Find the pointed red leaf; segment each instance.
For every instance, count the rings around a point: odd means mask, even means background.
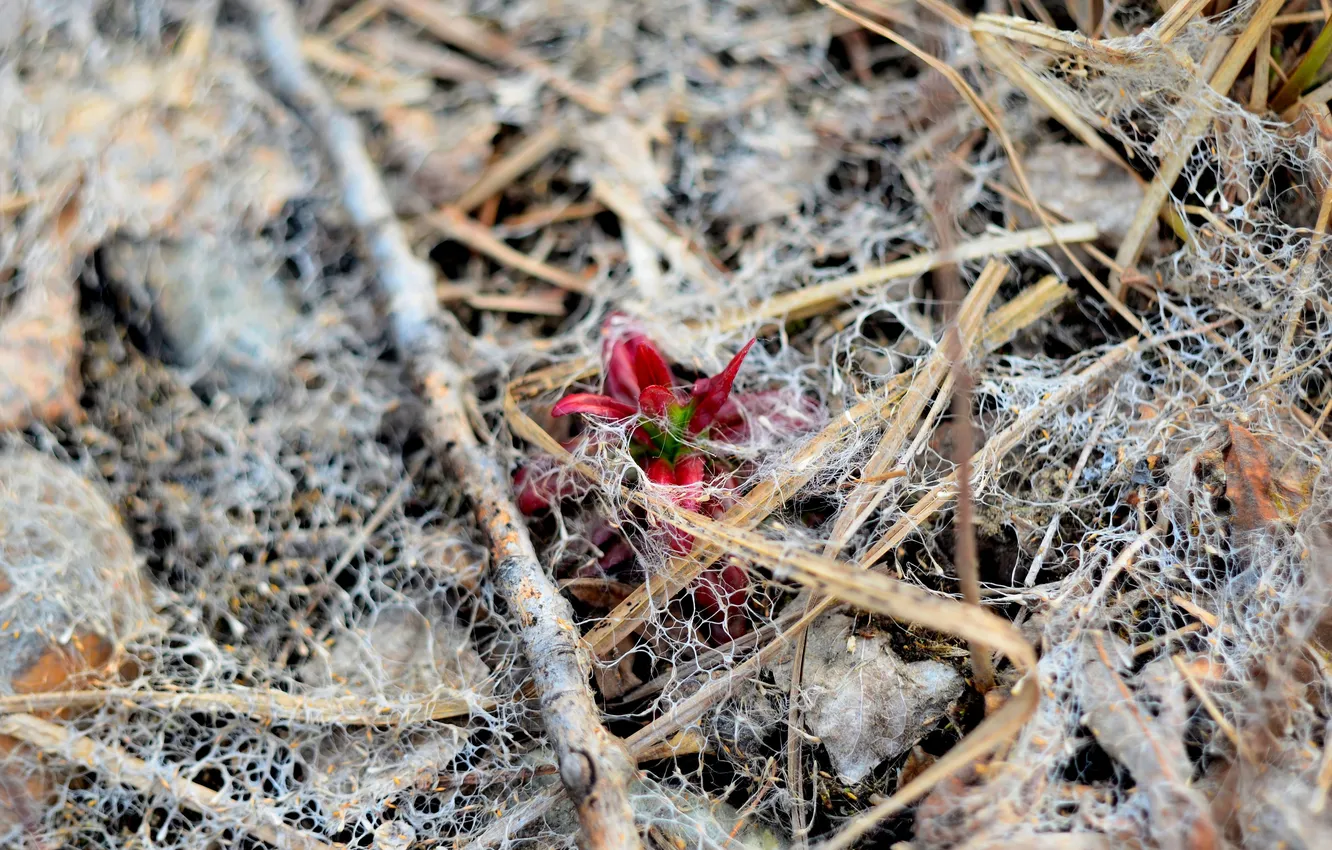
[[[698,434],[711,425],[729,397],[736,376],[745,357],[757,340],[751,339],[731,360],[723,370],[716,375],[696,381],[693,390],[693,396],[697,401],[695,412],[690,422],[689,429],[690,434]]]
[[[638,407],[644,413],[652,417],[660,419],[666,418],[669,408],[673,405],[679,405],[684,402],[671,390],[665,386],[653,385],[643,389],[638,398]]]
[[[677,460],[675,467],[676,484],[683,486],[696,485],[702,482],[705,469],[706,459],[702,454],[691,454]]]
[[[603,368],[605,375],[605,390],[606,394],[620,401],[628,403],[638,397],[639,389],[631,358],[626,348],[618,342],[608,346],[604,358]]]
[[[636,377],[640,388],[655,385],[670,386],[673,382],[673,377],[665,358],[653,343],[646,336],[634,335],[627,338],[624,343],[630,355]]]
[[[621,420],[635,416],[637,412],[636,408],[607,396],[588,393],[574,393],[561,398],[552,409],[550,414],[556,417],[577,413],[612,420]]]
[[[653,458],[646,468],[646,476],[653,484],[664,485],[674,485],[676,482],[674,466],[669,461],[663,458]]]
[[[628,404],[635,404],[642,389],[651,385],[671,385],[673,379],[668,365],[658,349],[642,332],[638,323],[620,313],[611,313],[603,325],[602,359],[606,395]]]

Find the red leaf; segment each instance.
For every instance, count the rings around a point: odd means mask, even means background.
[[[702,481],[705,469],[706,461],[704,456],[697,454],[691,454],[677,460],[675,471],[676,483],[682,486],[697,485]]]
[[[636,403],[643,388],[654,385],[671,385],[673,379],[669,366],[657,348],[641,331],[637,323],[620,314],[610,314],[603,327],[604,339],[602,353],[606,395],[628,404]]]
[[[609,396],[627,403],[638,398],[639,388],[630,355],[625,347],[617,343],[607,347],[603,360],[603,369],[605,373],[605,391]]]
[[[663,458],[653,458],[646,467],[646,476],[652,483],[660,485],[676,485],[675,469],[669,461]]]
[[[564,397],[551,409],[551,415],[557,417],[575,413],[579,413],[611,420],[620,420],[630,418],[637,414],[636,408],[608,396],[589,393],[574,393]]]
[[[670,369],[663,356],[653,343],[644,336],[634,335],[625,340],[624,345],[628,349],[636,378],[640,387],[656,385],[668,386],[673,383],[673,377]]]
[[[731,360],[721,372],[714,376],[697,380],[693,388],[693,396],[698,402],[690,422],[689,429],[690,434],[698,434],[711,425],[728,399],[737,374],[745,357],[757,340],[751,339]]]
[[[680,400],[673,391],[664,386],[654,385],[644,388],[638,398],[639,409],[644,413],[657,419],[666,418],[670,406],[682,404]]]

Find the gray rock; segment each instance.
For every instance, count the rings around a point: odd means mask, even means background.
[[[6,631],[0,643],[0,695],[53,691],[86,686],[86,676],[118,656],[122,643],[149,623],[151,616],[132,543],[117,514],[94,486],[73,470],[29,447],[0,452],[0,618]]]
[[[196,232],[187,239],[140,242],[120,237],[107,245],[102,256],[106,272],[132,310],[149,313],[151,327],[164,343],[163,358],[194,373],[196,379],[212,371],[228,391],[245,398],[262,394],[273,376],[289,364],[292,354],[290,343],[298,317],[275,275],[276,263],[256,238],[229,238]]]
[[[853,645],[847,640],[852,636],[853,618],[833,613],[814,623],[809,632],[805,662],[804,687],[814,698],[804,717],[807,730],[820,739],[842,781],[852,783],[861,781],[880,763],[901,755],[913,746],[964,690],[963,678],[949,665],[933,661],[905,663],[894,653],[886,636],[856,637]],[[790,688],[790,663],[773,670],[778,687]]]
[[[1124,236],[1144,195],[1143,187],[1119,167],[1105,160],[1082,145],[1047,142],[1036,145],[1023,160],[1023,166],[1036,198],[1055,212],[1074,221],[1090,221],[1096,224],[1102,239],[1111,244],[1117,244]],[[1023,210],[1018,216],[1025,222],[1035,220]]]

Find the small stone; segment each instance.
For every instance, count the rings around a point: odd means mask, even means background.
[[[441,612],[434,612],[428,617],[412,604],[392,604],[380,609],[367,629],[346,632],[338,637],[330,655],[329,667],[334,681],[342,682],[353,692],[399,698],[410,695],[427,695],[440,689],[486,691],[491,671],[472,646],[466,630],[452,622],[452,618]]]
[[[291,340],[298,317],[275,275],[277,264],[260,239],[247,237],[225,238],[197,232],[186,239],[141,242],[123,238],[110,242],[102,252],[104,268],[128,307],[162,344],[161,357],[173,364],[200,374],[213,372],[229,392],[240,397],[257,397],[292,358]]]
[[[850,784],[861,781],[880,764],[909,750],[964,691],[964,681],[953,667],[936,661],[904,662],[894,653],[886,636],[858,637],[849,652],[848,643],[855,622],[849,617],[833,613],[815,622],[809,631],[803,680],[806,691],[815,694],[813,704],[805,714],[806,730],[819,738],[841,780]],[[790,664],[773,671],[778,687],[790,688]]]
[[[374,850],[405,850],[415,842],[416,838],[415,830],[410,824],[393,821],[389,821],[379,825],[375,830],[373,846]]]
[[[147,624],[151,616],[131,541],[113,508],[87,480],[48,456],[25,447],[0,453],[0,696],[80,690],[117,677],[124,641]],[[55,785],[51,771],[37,755],[12,738],[0,734],[0,825],[14,822],[24,813],[39,809]]]

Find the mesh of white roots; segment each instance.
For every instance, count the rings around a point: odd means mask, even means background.
[[[1278,769],[1241,777],[1238,799],[1271,815],[1240,839],[1262,848],[1304,826],[1281,806],[1314,797],[1327,709],[1321,688],[1290,690],[1288,671],[1330,589],[1316,531],[1327,520],[1325,439],[1293,424],[1292,405],[1316,416],[1328,397],[1326,260],[1302,270],[1326,165],[1316,134],[1263,123],[1199,83],[1197,68],[1208,45],[1245,20],[1247,5],[1220,22],[1191,25],[1165,50],[1149,37],[1115,43],[1133,53],[1128,63],[1027,54],[1024,61],[1080,113],[1146,162],[1158,161],[1197,109],[1214,110],[1176,188],[1177,201],[1211,208],[1225,227],[1185,214],[1193,246],[1144,270],[1170,303],[1144,312],[1149,336],[1175,335],[1046,415],[1026,439],[976,482],[988,600],[1028,605],[1023,629],[1041,647],[1042,705],[1015,745],[981,777],[946,785],[924,804],[913,847],[945,847],[983,834],[1015,839],[1031,832],[1091,829],[1161,847],[1179,846],[1198,803],[1188,785],[1215,794],[1238,734],[1266,725],[1280,703],[1274,743],[1258,756]],[[359,278],[318,275],[352,247],[321,226],[316,261],[296,287],[322,316],[295,369],[262,404],[202,402],[174,371],[136,353],[109,312],[89,311],[89,425],[63,433],[30,430],[31,441],[104,479],[149,563],[161,623],[129,645],[139,676],[121,685],[160,692],[223,694],[269,688],[403,718],[378,725],[333,714],[275,718],[123,700],[61,721],[73,734],[126,750],[155,777],[185,777],[324,839],[365,844],[385,822],[408,827],[419,841],[463,839],[493,825],[554,781],[533,706],[516,695],[525,677],[505,616],[477,569],[484,556],[435,460],[403,452],[416,416]],[[866,86],[840,75],[824,53],[825,38],[758,38],[791,15],[825,15],[800,3],[761,15],[745,3],[548,4],[528,2],[474,7],[538,38],[595,30],[602,53],[569,41],[549,56],[592,77],[631,59],[645,82],[632,93],[647,107],[677,98],[707,132],[678,134],[643,196],[726,262],[732,277],[714,294],[665,263],[655,294],[638,290],[645,269],[604,262],[598,284],[612,305],[654,304],[646,329],[683,368],[714,373],[757,327],[681,335],[681,323],[935,246],[925,210],[934,172],[910,151],[914,121],[940,120],[933,99],[963,108],[937,78],[880,76]],[[698,725],[709,752],[697,762],[657,763],[635,794],[640,815],[699,846],[724,846],[735,822],[706,800],[745,805],[748,822],[785,827],[793,800],[784,782],[786,695],[764,672],[757,687],[739,687]],[[928,286],[911,280],[864,291],[846,311],[766,337],[745,362],[737,391],[787,389],[819,399],[831,418],[932,354],[940,307]],[[52,758],[58,799],[0,835],[0,844],[192,847],[252,833],[243,813],[199,814],[167,790],[140,793],[99,770],[69,769]],[[1105,308],[1089,298],[1022,335],[1006,352],[973,360],[982,435],[998,434],[1121,337]],[[600,665],[649,683],[606,705],[623,732],[682,704],[708,676],[727,673],[750,649],[713,646],[703,614],[682,594],[653,610],[625,665],[618,651]],[[598,554],[587,533],[606,517],[622,525],[642,574],[659,575],[669,561],[661,537],[618,488],[640,486],[621,434],[588,459],[604,472],[582,496],[536,530],[543,560],[561,579]],[[1227,423],[1242,423],[1266,445],[1274,469],[1306,491],[1286,529],[1237,537],[1209,464],[1228,443]],[[882,428],[870,421],[831,448],[798,498],[771,516],[762,533],[817,551]],[[1110,775],[1083,773],[1118,642],[1149,649],[1113,673],[1137,702],[1143,739],[1168,741],[1158,775],[1119,746]],[[889,498],[840,555],[854,560],[951,470],[946,440],[913,439]],[[484,318],[481,355],[501,378],[519,350],[536,366],[597,352],[601,301],[552,342],[530,345],[503,323]],[[893,573],[940,593],[955,593],[947,512],[890,555]],[[738,453],[748,466],[733,496],[784,472],[800,441],[762,422]],[[793,594],[752,564],[751,625],[768,639]],[[973,178],[954,201],[962,240],[982,236],[1000,201]],[[541,90],[511,76],[492,104],[497,119],[534,127]],[[1209,661],[1211,714],[1192,700],[1175,667],[1142,665],[1172,655]],[[602,134],[589,133],[574,172],[624,179]],[[808,807],[839,793],[815,744],[805,743]],[[561,257],[614,257],[604,235],[564,225]],[[574,822],[556,813],[501,841],[571,842]],[[1032,251],[1016,259],[1001,301],[1057,264]],[[1020,144],[1033,140],[1042,116],[1011,95],[1004,121]],[[459,695],[470,708],[451,722],[406,716]],[[980,175],[1002,174],[1000,147],[990,139],[971,154]],[[1050,523],[1057,528],[1035,588],[1020,585]],[[1156,526],[1118,578],[1097,590],[1119,554]],[[1067,502],[1062,492],[1092,434],[1098,438]],[[891,764],[855,792],[893,790]],[[357,537],[379,504],[395,502],[366,540]],[[777,64],[789,72],[780,95],[766,93]],[[855,797],[842,794],[830,813],[852,812]],[[724,50],[734,64],[719,72],[712,58]],[[593,625],[605,608],[580,608]],[[909,624],[877,624],[898,636]]]

